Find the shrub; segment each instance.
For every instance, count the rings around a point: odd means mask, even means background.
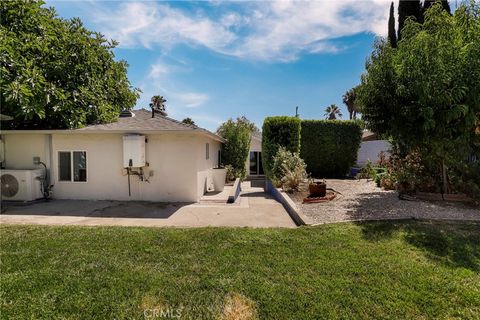
[[[301,120],[295,117],[280,116],[278,117],[269,117],[265,118],[262,131],[262,157],[264,170],[267,177],[271,178],[272,174],[271,170],[274,156],[277,154],[279,147],[283,147],[290,152],[297,153],[300,151],[300,140]]]
[[[357,176],[358,179],[374,179],[376,175],[375,170],[373,166],[371,161],[369,160],[365,166],[360,171]]]
[[[222,150],[222,158],[223,164],[231,166],[229,173],[233,175],[236,178],[244,179],[246,175],[245,163],[249,154],[250,146],[250,139],[252,128],[241,117],[236,120],[230,119],[221,125],[217,131],[218,134],[227,140],[223,145]]]
[[[226,180],[229,181],[233,181],[235,180],[237,175],[232,165],[227,165],[225,166],[226,172]]]
[[[396,190],[396,183],[395,179],[390,172],[387,171],[387,172],[380,176],[380,187],[384,188],[386,190]]]
[[[454,186],[456,191],[464,193],[476,200],[477,202],[480,201],[480,162],[472,162],[474,163],[469,163],[458,165],[456,169],[452,174],[452,182]]]
[[[293,153],[289,151],[283,147],[279,147],[277,152],[273,159],[273,163],[271,171],[272,173],[271,179],[275,186],[280,187],[287,190],[297,190],[300,184],[303,180],[307,178],[307,175],[305,170],[306,166],[304,162],[300,157],[298,153]]]
[[[304,120],[301,124],[302,129],[301,144],[301,150],[300,154],[307,166],[307,171],[317,178],[324,177],[343,177],[356,162],[358,150],[360,146],[361,138],[361,127],[358,121],[338,121],[316,120]]]

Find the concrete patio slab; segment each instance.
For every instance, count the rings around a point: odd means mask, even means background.
[[[290,228],[297,227],[282,205],[268,195],[263,192],[263,188],[254,188],[247,184],[242,184],[243,191],[237,202],[229,205],[225,204],[214,205],[177,203],[167,203],[112,201],[60,200],[56,200],[26,204],[2,204],[2,213],[0,217],[0,224],[27,224],[60,225],[105,226],[135,226],[158,227],[205,227],[209,226],[222,227],[255,227],[260,228],[275,227]]]

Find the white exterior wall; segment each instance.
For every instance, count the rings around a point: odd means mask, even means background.
[[[150,166],[143,168],[148,177],[148,171],[153,171],[153,175],[149,179],[150,183],[143,181],[136,175],[130,175],[131,187],[131,196],[128,195],[128,178],[123,167],[123,134],[55,134],[51,135],[35,134],[12,134],[2,135],[5,141],[6,169],[28,169],[39,168],[33,164],[33,156],[40,156],[42,161],[46,162],[51,172],[51,184],[53,184],[53,197],[60,199],[115,200],[134,200],[176,202],[197,202],[204,192],[209,169],[218,166],[218,151],[221,147],[221,143],[206,136],[195,134],[159,134],[145,135],[148,139],[146,146],[146,160]],[[72,182],[58,181],[58,151],[86,151],[87,165],[87,182]],[[210,158],[206,160],[205,145],[208,141],[210,145]],[[52,152],[50,156],[50,140]]]
[[[5,157],[4,166],[9,169],[37,169],[42,167],[33,164],[33,157],[38,156],[49,168],[50,164],[50,150],[49,152],[50,135],[44,134],[23,134],[21,135],[3,135],[2,138]]]
[[[379,155],[381,151],[388,153],[391,147],[390,143],[385,140],[376,140],[372,141],[366,141],[361,143],[357,156],[357,165],[362,166],[366,165],[369,160],[373,163],[377,162],[379,159],[378,155]]]
[[[221,147],[221,143],[212,139],[208,137],[198,137],[196,146],[195,150],[198,155],[197,157],[197,195],[198,199],[206,192],[208,188],[213,186],[210,169],[218,166],[218,152]],[[206,159],[206,146],[207,142],[209,145],[209,159]]]

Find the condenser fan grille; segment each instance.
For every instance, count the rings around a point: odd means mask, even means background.
[[[0,176],[1,184],[1,192],[2,196],[7,197],[12,197],[16,195],[18,193],[19,189],[19,185],[18,181],[15,176],[14,176],[10,174],[4,174]]]

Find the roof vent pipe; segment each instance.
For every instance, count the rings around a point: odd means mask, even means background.
[[[135,114],[129,110],[125,110],[121,111],[119,116],[120,118],[133,117],[135,116]]]

